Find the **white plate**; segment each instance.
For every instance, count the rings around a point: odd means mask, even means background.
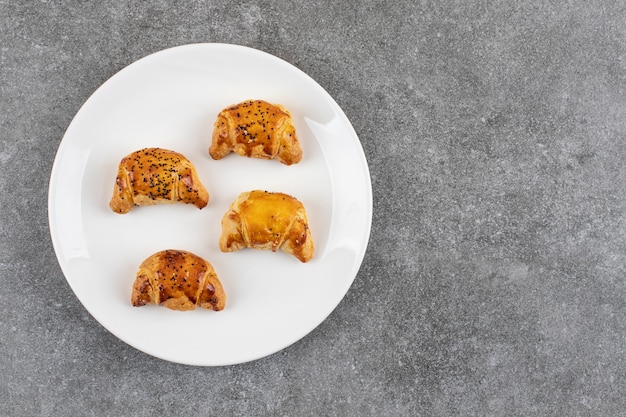
[[[108,80],[86,101],[69,126],[58,149],[51,174],[49,194],[49,217],[52,240],[59,262],[71,289],[94,318],[120,339],[146,353],[170,361],[193,365],[214,366],[241,363],[275,353],[304,337],[331,313],[348,291],[361,265],[369,237],[372,214],[371,185],[367,163],[358,137],[342,110],[324,89],[303,72],[277,57],[246,47],[222,44],[192,44],[161,51],[135,62]],[[232,253],[221,253],[218,247],[222,216],[240,192],[254,189],[286,192],[298,198],[306,208],[316,248],[314,259],[305,265],[288,254],[247,249]],[[125,215],[114,214],[108,207],[119,161],[124,155],[144,147],[162,147],[180,152],[193,162],[212,199],[202,211],[190,205],[138,207]],[[291,111],[303,151],[301,163],[287,167],[276,161],[249,159],[232,154],[217,162],[208,155],[213,122],[221,108],[251,98],[258,98],[284,105]],[[221,313],[200,309],[181,313],[157,306],[132,307],[129,298],[138,265],[152,253],[169,248],[188,250],[211,261],[227,293],[227,306]]]

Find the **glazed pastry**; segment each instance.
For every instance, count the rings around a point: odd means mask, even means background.
[[[143,306],[147,304],[158,304],[173,310],[192,310],[198,307],[218,311],[224,309],[226,296],[220,281],[211,264],[202,258],[190,252],[178,250],[165,250],[156,253],[144,260],[140,266],[132,290],[131,301],[133,306]]]
[[[222,110],[215,121],[209,153],[215,159],[221,159],[231,152],[244,156],[266,159],[276,159],[287,166],[300,162],[302,158],[302,153],[290,113],[282,105],[276,105],[260,100],[248,100]]]
[[[160,148],[145,148],[130,154],[123,158],[119,164],[117,178],[109,205],[112,210],[121,214],[127,213],[135,206],[143,206],[179,202],[192,204],[201,209],[207,205],[209,200],[209,194],[202,184],[192,163],[180,153]]]
[[[314,252],[314,243],[309,228],[305,209],[301,202],[293,197],[283,193],[256,190],[248,192],[241,193],[231,205],[229,210],[222,219],[222,232],[219,242],[220,251],[231,252],[245,247],[259,249],[268,249],[275,252],[279,249],[294,256],[302,262],[307,262],[312,259]]]

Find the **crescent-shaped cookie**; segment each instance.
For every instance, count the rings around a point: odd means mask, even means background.
[[[122,214],[128,213],[135,206],[144,206],[179,202],[196,205],[200,210],[208,204],[209,194],[201,182],[193,165],[186,157],[179,153],[170,150],[158,148],[144,148],[125,156],[119,163],[118,172],[112,196],[109,205],[114,212]]]
[[[156,304],[175,310],[192,310],[198,307],[218,311],[224,309],[226,296],[221,283],[211,264],[199,256],[187,251],[169,249],[155,253],[143,261],[138,270],[132,290],[131,299],[132,306],[143,306],[149,304]]]
[[[241,193],[232,204],[222,220],[222,231],[219,242],[220,251],[231,252],[243,248],[268,249],[275,252],[279,249],[294,256],[302,262],[307,262],[312,259],[314,252],[314,244],[303,204],[295,198],[283,193],[255,190]]]
[[[276,159],[287,166],[300,162],[302,158],[302,152],[290,112],[280,104],[271,104],[262,100],[248,100],[226,108],[219,113],[215,122],[209,152],[212,158],[218,160],[233,152],[243,156],[266,159]]]

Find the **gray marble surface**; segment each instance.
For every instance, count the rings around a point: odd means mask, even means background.
[[[626,416],[626,7],[624,1],[455,1],[321,2],[43,1],[0,1],[0,394],[0,416],[230,415],[309,416]],[[55,152],[72,117],[97,87],[129,63],[158,50],[198,41],[241,44],[269,52],[301,68],[323,86],[346,112],[361,140],[371,170],[374,210],[371,237],[365,260],[347,296],[325,322],[300,341],[278,353],[250,363],[213,368],[183,366],[153,358],[119,341],[90,316],[67,285],[52,248],[47,219],[47,188]]]

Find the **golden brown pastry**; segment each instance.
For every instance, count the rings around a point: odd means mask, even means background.
[[[209,194],[202,184],[192,163],[181,154],[170,150],[155,148],[145,148],[132,153],[123,158],[119,164],[118,172],[112,198],[109,205],[112,210],[121,214],[127,213],[135,206],[143,206],[179,202],[192,204],[201,209],[207,205],[209,200]]]
[[[300,162],[302,158],[302,153],[290,113],[284,106],[271,104],[262,100],[249,100],[224,109],[219,114],[215,122],[209,154],[215,159],[221,159],[233,151],[242,156],[266,159],[276,159],[287,166]]]
[[[309,228],[305,209],[301,202],[293,197],[283,193],[256,190],[248,192],[241,193],[231,205],[229,210],[222,219],[222,232],[219,242],[220,251],[231,252],[245,247],[259,249],[269,249],[275,252],[280,248],[285,252],[293,255],[302,262],[307,262],[312,259],[314,252],[314,243]]]
[[[132,290],[131,301],[133,306],[143,306],[147,304],[156,304],[175,310],[192,310],[197,307],[218,311],[224,309],[226,296],[221,283],[211,264],[202,258],[190,252],[178,250],[165,250],[156,253],[144,260],[140,266]]]

